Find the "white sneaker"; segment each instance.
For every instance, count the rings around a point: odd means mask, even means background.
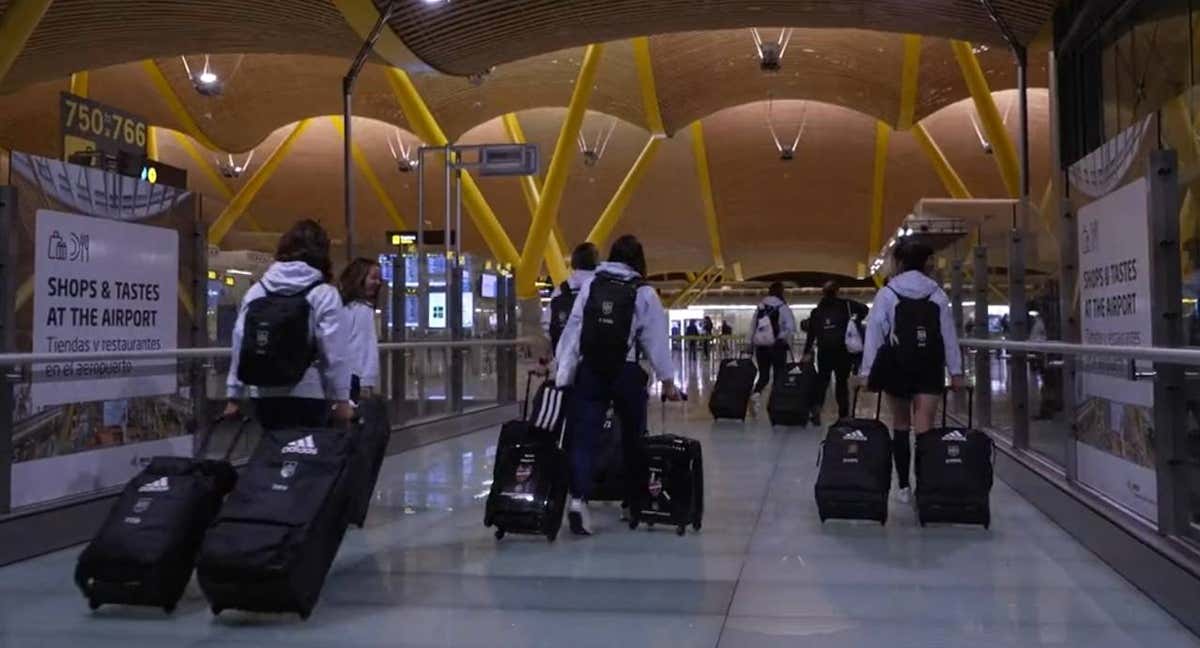
[[[911,503],[912,499],[911,488],[900,488],[897,494],[898,500],[902,503],[907,504]]]
[[[591,535],[590,515],[587,504],[584,500],[571,497],[568,510],[568,524],[573,534],[580,535]]]

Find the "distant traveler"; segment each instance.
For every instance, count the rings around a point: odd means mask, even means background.
[[[812,362],[814,342],[818,348],[817,361],[819,393],[813,415],[814,424],[820,425],[820,411],[824,404],[831,378],[836,378],[835,391],[839,419],[849,416],[850,404],[847,384],[850,375],[861,358],[862,349],[861,322],[868,316],[868,308],[860,302],[839,297],[839,284],[831,279],[823,287],[823,297],[811,314],[806,339],[803,358],[804,362]]]
[[[358,403],[363,398],[372,396],[378,390],[380,373],[377,329],[375,316],[382,282],[379,264],[374,260],[360,257],[351,262],[342,273],[339,282],[339,289],[345,308],[348,339],[347,349],[351,379],[351,400]]]
[[[927,245],[913,240],[898,245],[895,255],[899,271],[877,295],[868,320],[863,362],[857,382],[866,381],[872,390],[881,390],[888,395],[893,418],[893,452],[901,501],[910,501],[910,429],[918,436],[931,428],[945,387],[945,373],[949,371],[952,389],[961,389],[964,384],[962,360],[948,297],[942,289],[927,273],[934,251]]]
[[[264,429],[317,426],[327,423],[331,402],[335,419],[349,421],[354,415],[349,403],[350,371],[346,349],[347,342],[341,298],[331,282],[330,239],[321,226],[312,219],[298,222],[280,238],[274,261],[261,280],[248,290],[242,302],[232,336],[232,357],[227,386],[229,401],[224,414],[231,417],[240,411],[239,400],[248,397],[254,400],[256,414]]]
[[[674,370],[667,333],[668,318],[655,290],[644,282],[646,264],[642,245],[634,236],[626,235],[613,242],[608,261],[599,265],[594,276],[583,284],[560,340],[556,384],[561,387],[574,385],[568,429],[572,435],[571,452],[570,500],[567,520],[573,533],[590,536],[592,529],[587,503],[593,483],[594,453],[610,404],[620,422],[624,460],[628,475],[642,474],[636,469],[641,463],[637,445],[646,429],[649,375],[637,362],[644,354],[662,387],[662,393],[669,400],[681,399],[673,381]],[[626,483],[626,502],[632,502],[639,484]]]
[[[695,320],[688,320],[685,330],[687,349],[690,357],[693,361],[696,355],[697,347],[697,340],[700,335],[700,330]]]
[[[551,296],[548,308],[543,311],[543,328],[551,342],[551,353],[556,354],[557,347],[579,291],[586,282],[591,279],[599,262],[599,251],[593,243],[585,242],[577,246],[572,253],[571,260],[572,274],[555,289]]]
[[[780,282],[774,282],[769,286],[768,293],[755,311],[751,337],[759,374],[752,399],[754,408],[757,410],[761,394],[771,381],[772,370],[780,377],[785,369],[790,347],[790,341],[796,330],[794,315],[784,299],[784,285]]]
[[[713,321],[710,316],[705,316],[702,321],[702,335],[704,336],[703,347],[705,358],[710,355],[712,339],[715,331],[715,326]]]

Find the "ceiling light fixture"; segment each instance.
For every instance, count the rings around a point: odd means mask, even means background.
[[[232,154],[227,154],[227,160],[214,159],[221,173],[224,177],[234,179],[239,178],[249,167],[252,161],[254,154],[254,150],[251,150],[244,162],[239,164],[235,160]]]
[[[394,144],[390,135],[387,140],[392,157],[396,161],[398,172],[406,174],[419,167],[419,159],[414,159],[412,155],[416,146],[405,146],[402,134],[400,130],[396,129]]]
[[[188,77],[197,93],[207,97],[218,96],[223,93],[224,83],[222,83],[218,76],[211,68],[210,56],[206,54],[204,58],[204,65],[201,71],[194,74],[185,55],[181,57],[184,67]]]
[[[800,140],[806,128],[807,120],[808,106],[807,102],[803,102],[801,123],[794,139],[789,148],[785,147],[779,137],[775,128],[773,116],[773,99],[769,94],[768,99],[767,122],[771,135],[779,153],[781,161],[789,161],[793,159]]]
[[[778,72],[781,68],[783,57],[790,42],[794,29],[788,28],[782,28],[778,41],[768,42],[763,40],[758,28],[752,28],[752,33],[760,61],[760,69],[765,72],[770,73]]]
[[[594,167],[600,160],[604,154],[617,124],[617,120],[614,116],[606,129],[602,129],[597,132],[595,141],[590,147],[581,129],[578,135],[578,143],[581,154],[582,153],[585,166]]]

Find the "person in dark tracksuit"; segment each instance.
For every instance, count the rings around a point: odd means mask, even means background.
[[[668,317],[653,287],[640,283],[632,297],[632,316],[627,336],[626,358],[588,357],[585,315],[591,294],[610,288],[615,282],[632,282],[636,286],[646,274],[646,264],[641,242],[627,234],[614,242],[607,262],[599,265],[594,276],[587,279],[580,290],[558,346],[556,384],[560,387],[574,386],[568,428],[572,437],[568,522],[573,533],[590,536],[592,529],[587,502],[593,485],[596,444],[610,404],[620,422],[624,458],[630,475],[637,475],[640,462],[638,446],[647,424],[648,385],[651,377],[638,361],[644,357],[661,383],[663,396],[669,400],[681,400],[673,380],[675,371],[668,335]],[[631,501],[638,483],[626,483],[627,502]],[[606,316],[614,309],[612,300],[602,304]]]
[[[817,347],[818,395],[814,408],[813,422],[820,426],[820,411],[824,405],[831,379],[836,379],[835,390],[839,418],[846,418],[849,414],[850,406],[847,381],[861,359],[860,353],[852,353],[847,348],[845,339],[848,327],[852,324],[862,333],[862,323],[867,317],[869,310],[867,306],[859,302],[839,297],[839,285],[831,280],[824,285],[822,299],[810,315],[810,323],[807,333],[803,358],[804,362],[812,363],[814,342]]]

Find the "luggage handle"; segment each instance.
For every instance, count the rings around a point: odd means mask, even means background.
[[[967,429],[973,429],[973,411],[974,389],[972,385],[965,386],[968,396],[968,420]],[[948,427],[948,421],[947,417],[948,407],[948,397],[951,390],[947,389],[943,392],[942,407],[942,428]]]
[[[667,434],[666,417],[668,400],[664,394],[660,395],[661,405],[661,422],[660,424],[661,430],[660,434]],[[688,397],[687,393],[681,390],[677,390],[682,400],[680,402],[686,403],[688,401]]]
[[[223,461],[229,462],[234,451],[252,420],[249,416],[243,416],[237,417],[238,425],[237,430],[223,457]],[[217,426],[234,417],[227,417],[222,415],[217,417],[213,422],[209,431],[198,450],[198,455],[202,460],[207,454],[212,438],[215,434]]]
[[[537,369],[533,369],[528,372],[523,403],[521,416],[523,420],[528,420],[530,397],[530,389],[532,384],[533,376],[542,374]]]
[[[857,412],[857,405],[860,392],[862,388],[856,385],[853,396],[851,412],[854,416]],[[877,395],[877,405],[874,420],[881,420],[882,390]]]

